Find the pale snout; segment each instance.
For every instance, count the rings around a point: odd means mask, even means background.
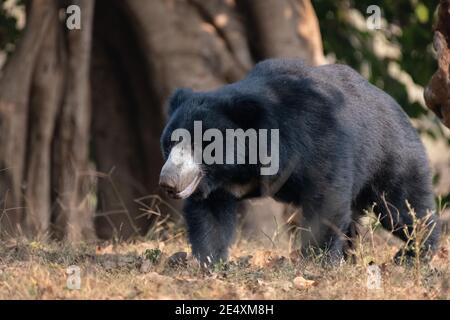
[[[171,197],[177,199],[185,199],[195,192],[202,178],[202,174],[199,165],[195,163],[189,148],[186,148],[181,145],[176,145],[171,151],[167,160],[161,170],[159,184],[167,193]]]

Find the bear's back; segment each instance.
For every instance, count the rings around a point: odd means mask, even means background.
[[[398,146],[407,145],[422,151],[422,146],[418,133],[411,124],[409,118],[401,107],[390,95],[373,85],[351,67],[340,64],[333,64],[318,66],[309,66],[301,60],[295,59],[268,59],[257,64],[244,81],[247,84],[251,84],[254,90],[264,95],[270,94],[274,96],[281,93],[293,98],[293,103],[275,105],[278,111],[276,115],[287,114],[293,122],[312,114],[318,118],[326,119],[330,123],[334,121],[347,131],[348,135],[356,137],[366,136],[370,141],[374,137],[390,140],[392,148],[402,149]],[[355,139],[356,142],[367,143],[364,139]],[[318,124],[320,120],[314,119],[309,122]],[[290,120],[283,118],[284,123]]]
[[[252,78],[257,77],[267,77],[269,78],[274,76],[285,75],[302,76],[306,76],[308,72],[311,67],[306,64],[303,60],[297,59],[270,59],[257,63],[254,67],[250,72],[248,76]]]
[[[268,82],[279,81],[280,77],[287,76],[291,78],[297,78],[299,81],[304,80],[309,80],[313,82],[322,84],[336,88],[348,95],[352,93],[357,94],[366,94],[378,96],[380,95],[390,97],[384,92],[371,84],[356,71],[347,65],[339,64],[330,64],[318,66],[309,66],[303,60],[297,59],[269,59],[258,63],[251,71],[247,78],[252,80],[259,79],[264,79]]]
[[[263,86],[274,87],[270,85],[286,77],[290,79],[297,79],[299,84],[294,90],[304,90],[320,96],[330,96],[333,91],[336,96],[343,97],[342,101],[347,111],[359,113],[370,114],[383,118],[389,117],[393,121],[400,121],[403,127],[410,127],[409,119],[401,107],[390,95],[373,85],[351,67],[341,64],[331,64],[319,66],[309,66],[303,60],[297,59],[268,59],[256,64],[244,81],[247,82],[259,82],[255,87]]]

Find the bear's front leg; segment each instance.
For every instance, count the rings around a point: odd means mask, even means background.
[[[221,261],[226,261],[228,254],[228,249],[233,239],[236,225],[236,216],[237,198],[222,190],[217,190],[209,195],[207,199],[197,199],[193,197],[187,199],[184,208],[184,213],[188,229],[188,234],[192,249],[193,255],[203,264],[209,265]]]

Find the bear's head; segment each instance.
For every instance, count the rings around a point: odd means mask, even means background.
[[[238,166],[226,160],[228,156],[237,157],[236,150],[230,151],[225,148],[225,137],[227,130],[246,130],[250,128],[258,128],[265,111],[259,98],[249,94],[242,94],[232,89],[207,92],[194,92],[189,89],[177,89],[171,97],[168,104],[169,119],[161,137],[161,146],[165,163],[161,171],[159,184],[173,198],[184,199],[195,193],[205,197],[213,190],[221,187],[228,182],[245,181],[257,171],[257,164],[242,165]],[[213,159],[208,159],[205,155],[209,155]],[[211,144],[215,144],[216,148]]]

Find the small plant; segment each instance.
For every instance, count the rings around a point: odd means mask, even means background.
[[[144,253],[144,258],[154,264],[156,264],[159,260],[161,256],[161,250],[157,249],[146,249]]]
[[[426,242],[436,225],[432,218],[432,214],[430,211],[424,218],[417,218],[416,213],[408,201],[406,203],[407,207],[412,220],[412,224],[410,228],[405,227],[404,232],[408,239],[408,240],[405,246],[404,252],[407,252],[408,249],[414,251],[414,257],[413,264],[417,283],[421,282],[420,281],[420,273],[422,265],[422,259],[429,260],[430,248],[426,247]],[[408,257],[400,257],[404,259]]]
[[[212,269],[213,273],[216,273],[225,272],[229,270],[229,264],[221,259],[217,262],[213,264],[213,268]]]

